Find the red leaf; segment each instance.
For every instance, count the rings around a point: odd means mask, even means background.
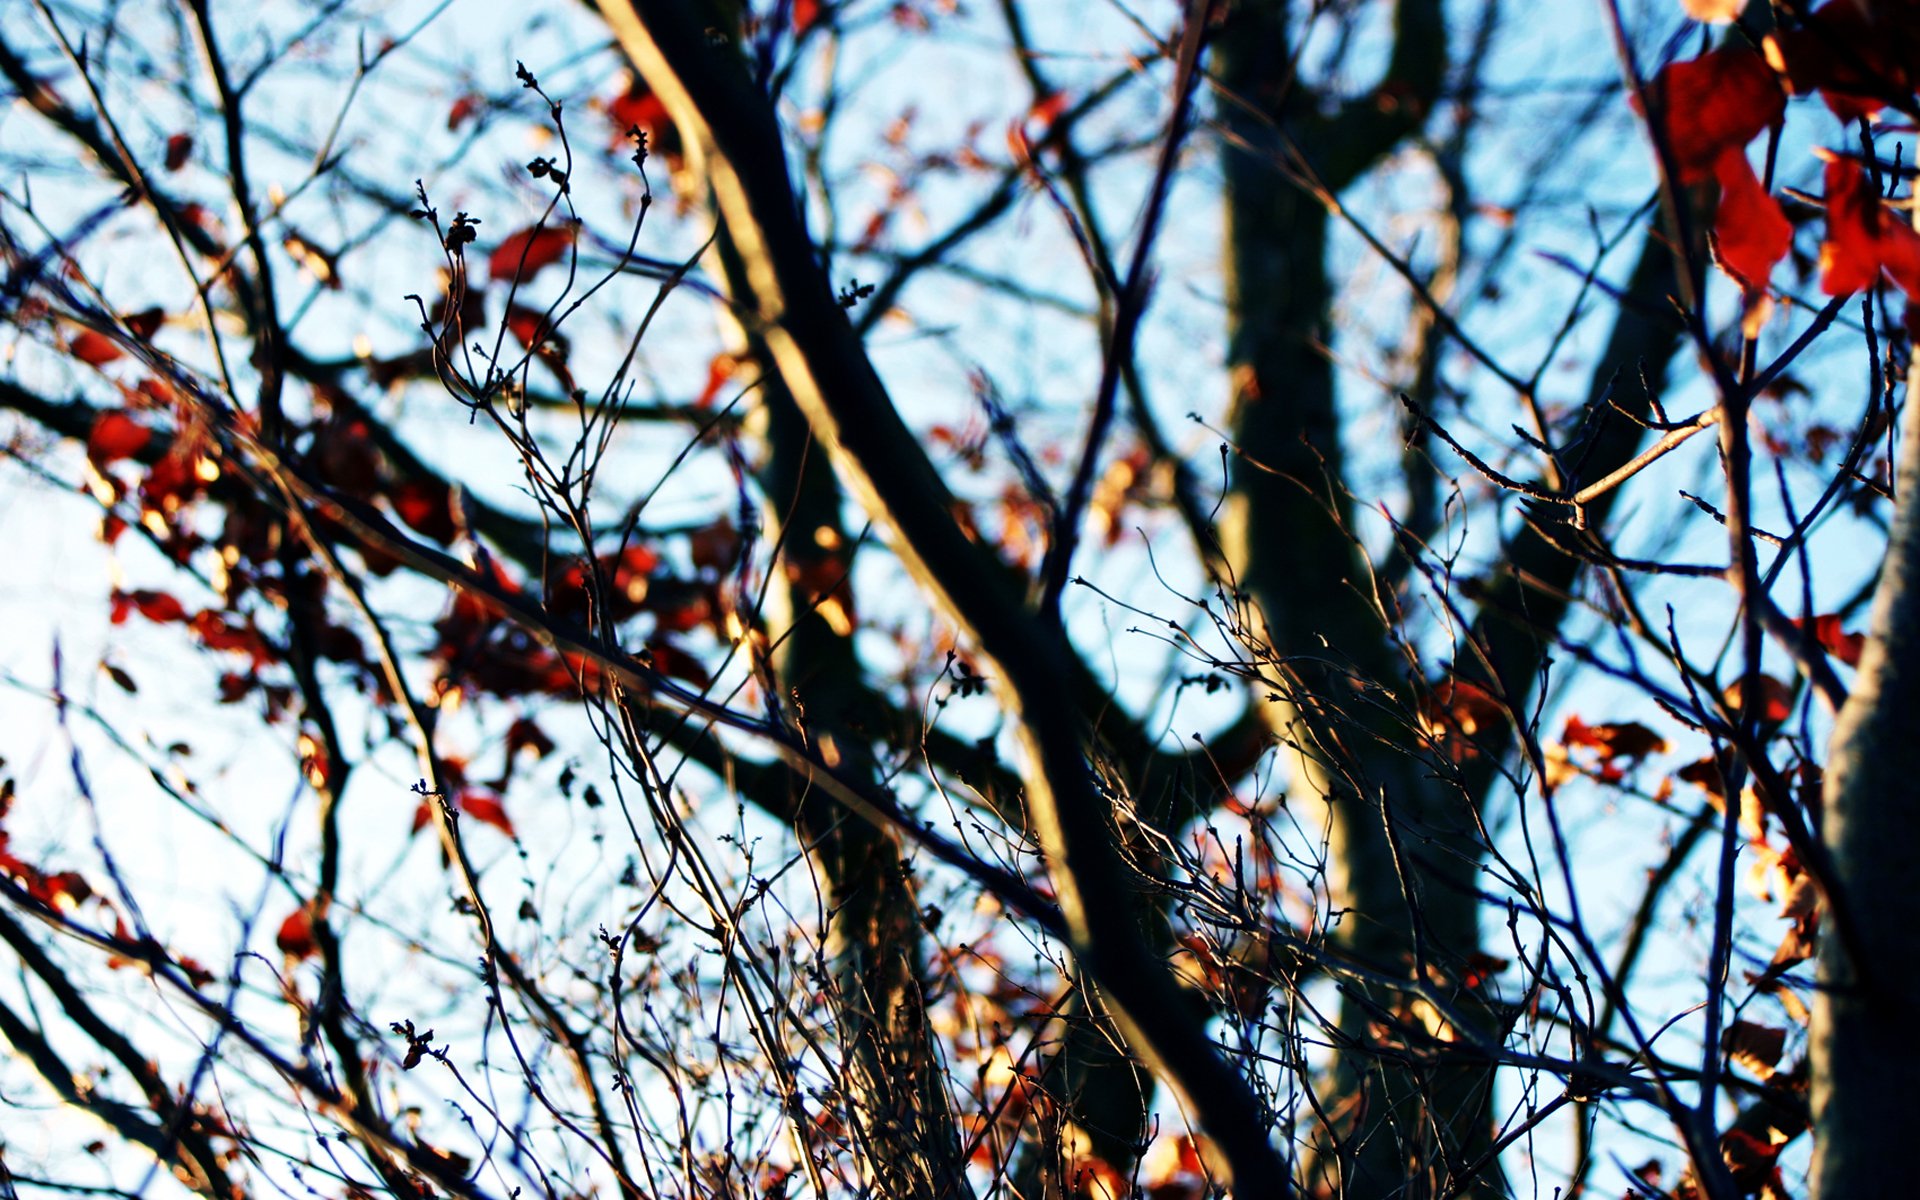
[[[317,952],[317,945],[314,938],[310,905],[303,905],[283,920],[276,934],[276,945],[287,956],[297,959],[306,959]]]
[[[820,0],[794,0],[790,12],[790,29],[796,35],[803,33],[818,20],[821,8]]]
[[[506,327],[523,348],[532,349],[543,344],[554,343],[565,349],[566,343],[564,337],[551,329],[545,313],[541,311],[517,305],[509,308],[505,318]]]
[[[1869,288],[1883,271],[1911,297],[1920,293],[1920,233],[1885,207],[1862,166],[1837,158],[1828,162],[1825,173],[1828,237],[1821,247],[1822,288],[1828,295],[1841,295]]]
[[[484,98],[474,93],[466,93],[456,99],[450,108],[447,120],[447,130],[454,131],[478,113],[484,103]]]
[[[1663,133],[1682,183],[1703,182],[1725,150],[1743,147],[1763,130],[1783,120],[1785,96],[1771,69],[1758,53],[1744,47],[1728,45],[1688,62],[1673,63],[1662,69],[1646,90],[1656,120]]]
[[[700,627],[712,617],[714,610],[707,586],[669,577],[651,581],[644,607],[655,615],[657,628],[662,631],[687,632]]]
[[[240,653],[250,656],[256,668],[272,661],[273,656],[264,640],[256,630],[235,621],[212,609],[206,609],[194,615],[189,624],[194,636],[208,649],[220,652]]]
[[[722,517],[688,535],[689,556],[696,568],[726,571],[736,563],[742,540],[730,520]]]
[[[194,139],[190,133],[177,133],[167,138],[164,161],[165,169],[170,172],[179,171],[188,161],[194,147]]]
[[[500,798],[485,792],[467,791],[458,794],[458,807],[463,814],[483,823],[495,827],[510,837],[515,836],[515,830]]]
[[[678,679],[699,688],[706,688],[712,680],[696,658],[689,653],[666,641],[655,641],[648,646],[647,652],[653,666],[666,677]]]
[[[516,757],[522,749],[532,749],[536,758],[542,758],[555,750],[556,744],[531,718],[521,717],[512,723],[506,736],[507,755],[509,759]]]
[[[1842,617],[1838,614],[1826,614],[1813,617],[1810,623],[1796,619],[1793,623],[1804,630],[1810,625],[1813,636],[1826,652],[1847,665],[1857,667],[1866,641],[1865,635],[1860,633],[1846,633],[1842,626]]]
[[[1456,762],[1463,761],[1477,753],[1470,741],[1478,734],[1489,733],[1497,735],[1506,720],[1506,710],[1497,699],[1483,687],[1469,680],[1449,677],[1435,684],[1426,702],[1423,723],[1431,736],[1444,743],[1448,753]]]
[[[637,127],[646,134],[649,150],[667,159],[671,168],[681,157],[684,150],[677,128],[672,122],[664,103],[638,79],[634,78],[622,92],[606,103],[606,111],[612,126],[611,146],[624,149],[629,130]]]
[[[491,278],[524,282],[542,268],[562,259],[575,241],[576,231],[572,226],[534,226],[510,236],[488,258]]]
[[[108,411],[96,418],[87,442],[87,458],[97,467],[138,454],[152,439],[153,431],[135,420],[123,411]]]
[[[157,623],[185,622],[187,618],[184,606],[176,597],[161,591],[139,589],[132,591],[116,591],[112,594],[110,619],[113,624],[124,624],[131,612],[137,611],[147,620]]]
[[[332,419],[315,432],[313,455],[317,472],[324,481],[341,491],[357,497],[370,496],[378,489],[381,475],[381,455],[373,441],[371,428],[364,421]]]
[[[68,340],[68,352],[75,358],[89,366],[98,367],[125,356],[123,350],[108,336],[93,330],[81,330]]]
[[[202,484],[197,474],[194,460],[186,455],[175,453],[163,457],[149,469],[139,485],[144,507],[152,511],[168,514],[174,512],[201,489]]]
[[[1722,189],[1713,225],[1719,264],[1750,294],[1763,291],[1774,266],[1789,252],[1793,229],[1777,201],[1760,185],[1743,148],[1729,148],[1715,161],[1714,172]]]
[[[439,481],[415,479],[401,483],[390,491],[389,499],[395,512],[405,524],[420,533],[443,545],[451,544],[458,531],[453,515],[451,489]]]
[[[133,313],[125,314],[121,317],[123,323],[134,336],[144,341],[151,339],[165,321],[165,310],[158,306],[153,306]],[[143,390],[149,383],[159,384],[155,379],[142,382]]]
[[[611,587],[615,595],[637,608],[645,599],[649,586],[649,577],[660,565],[661,560],[655,552],[643,545],[635,544],[625,548],[610,564]]]

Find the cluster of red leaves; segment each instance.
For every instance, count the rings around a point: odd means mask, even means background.
[[[1716,260],[1752,300],[1763,294],[1772,270],[1791,248],[1792,228],[1781,208],[1757,178],[1747,157],[1747,146],[1760,133],[1783,123],[1787,95],[1818,92],[1837,115],[1847,120],[1870,116],[1891,100],[1912,97],[1917,80],[1907,64],[1920,60],[1920,27],[1909,6],[1888,0],[1827,0],[1797,27],[1771,35],[1760,50],[1732,43],[1663,69],[1645,89],[1650,118],[1680,185],[1718,184],[1712,224]],[[1886,208],[1859,166],[1830,160],[1826,175],[1828,237],[1822,248],[1823,289],[1832,296],[1871,287],[1883,272],[1912,297],[1920,287],[1920,236]]]
[[[32,898],[52,908],[68,912],[93,896],[93,890],[84,877],[73,871],[45,872],[16,856],[10,848],[10,835],[4,826],[15,795],[13,779],[0,780],[0,871],[24,888]]]
[[[111,335],[96,329],[80,327],[67,334],[65,340],[65,351],[74,359],[90,367],[98,368],[127,356],[118,335]],[[123,315],[119,319],[127,334],[141,342],[149,341],[164,323],[166,316],[165,311],[157,306]]]
[[[1836,116],[1848,122],[1878,113],[1889,100],[1912,97],[1917,80],[1910,64],[1920,62],[1920,27],[1916,27],[1912,5],[1904,0],[1829,0],[1807,15],[1798,28],[1774,33],[1766,43],[1768,59],[1797,95],[1817,91]]]
[[[450,545],[459,533],[452,487],[438,478],[403,474],[391,463],[375,442],[372,428],[365,420],[344,415],[344,407],[312,426],[306,460],[316,476],[336,492],[351,499],[371,502],[383,500],[404,525],[441,545]],[[396,564],[377,555],[368,559],[369,568],[383,575]]]
[[[582,625],[602,615],[619,624],[645,613],[654,618],[654,633],[642,655],[662,674],[703,688],[710,680],[697,658],[677,645],[669,636],[716,623],[721,610],[716,579],[685,580],[662,572],[660,556],[643,545],[634,545],[599,558],[591,569],[583,561],[560,561],[545,582],[545,607],[554,617]],[[471,592],[455,592],[449,613],[436,624],[437,644],[430,656],[442,664],[441,692],[469,686],[500,698],[539,694],[570,698],[598,688],[602,674],[595,663],[576,654],[561,654],[542,644],[521,627],[505,620],[494,604]],[[496,563],[492,565],[493,584],[506,594],[519,595],[524,589]]]
[[[109,898],[96,893],[84,876],[76,871],[46,871],[26,861],[13,852],[10,833],[5,827],[16,793],[13,779],[0,779],[0,873],[22,888],[35,901],[61,913],[71,913],[89,901],[114,917],[116,940],[130,947],[136,944],[136,939]],[[195,986],[207,986],[214,977],[201,963],[190,957],[165,951],[149,941],[141,945],[143,950],[161,949],[174,966]],[[113,971],[141,964],[142,960],[116,954],[107,956],[106,966]]]

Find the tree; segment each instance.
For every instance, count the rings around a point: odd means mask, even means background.
[[[12,745],[0,807],[5,1095],[42,1113],[30,1143],[3,1147],[16,1187],[146,1194],[160,1171],[199,1195],[1031,1195],[1495,1196],[1587,1187],[1719,1197],[1884,1190],[1905,1116],[1904,832],[1914,474],[1889,472],[1909,333],[1887,303],[1920,282],[1920,239],[1882,198],[1903,177],[1919,28],[1898,4],[1662,7],[1558,33],[1486,4],[1211,1],[1075,15],[1023,4],[609,1],[512,17],[447,3],[419,14],[334,3],[253,12],[36,3],[0,40],[14,106],[4,216],[12,478],[69,535],[80,480],[97,549],[26,550],[21,629],[71,624],[7,667],[46,752]]]

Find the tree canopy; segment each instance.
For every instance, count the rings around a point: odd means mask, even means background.
[[[1915,1108],[1912,810],[1920,809],[1920,449],[1901,437],[1920,256],[1912,203],[1920,14],[1896,0],[1523,8],[1495,0],[1160,0],[1148,6],[945,0],[306,0],[270,5],[21,0],[0,32],[0,305],[6,622],[0,780],[0,1194],[330,1198],[1058,1197],[1892,1196]]]

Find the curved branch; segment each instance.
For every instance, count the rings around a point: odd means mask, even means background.
[[[774,114],[729,47],[715,46],[688,7],[662,0],[604,0],[600,7],[624,49],[663,101],[704,168],[747,269],[751,310],[791,392],[864,507],[887,528],[906,566],[991,662],[996,690],[1014,719],[1029,759],[1028,796],[1078,961],[1100,985],[1132,1047],[1180,1090],[1227,1157],[1241,1196],[1288,1193],[1288,1171],[1267,1138],[1268,1122],[1246,1081],[1188,1016],[1166,964],[1151,954],[1131,917],[1132,878],[1112,839],[1109,803],[1099,794],[1086,764],[1084,722],[1063,683],[1071,677],[1071,652],[1062,635],[1033,618],[986,550],[968,539],[952,516],[952,497],[898,414],[834,297],[801,223]]]

